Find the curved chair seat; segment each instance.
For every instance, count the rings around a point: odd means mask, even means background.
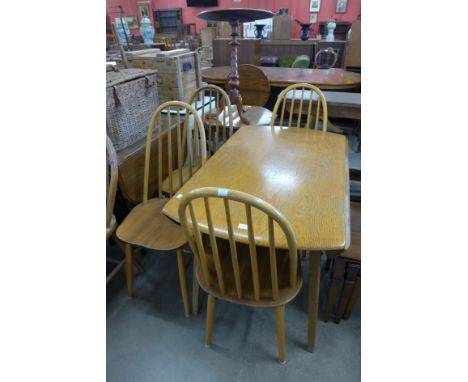
[[[272,116],[272,112],[264,107],[258,106],[248,106],[244,105],[245,112],[244,117],[249,121],[251,126],[266,126],[271,123]],[[233,128],[239,128],[245,125],[239,117],[237,109],[235,105],[231,105],[231,110],[233,121]],[[224,111],[219,115],[219,120],[222,121],[224,120]]]
[[[110,237],[113,233],[115,230],[117,225],[117,221],[116,220],[115,215],[112,214],[111,220],[109,224],[106,228],[106,239]]]
[[[186,243],[186,239],[180,226],[162,213],[162,209],[169,199],[163,199],[155,198],[147,201],[136,206],[125,219],[123,223],[117,228],[117,237],[124,242],[151,249],[164,251],[177,249],[181,247]]]
[[[270,262],[269,257],[268,248],[264,247],[257,247],[259,278],[262,284],[260,291],[260,301],[257,301],[254,296],[251,265],[251,259],[248,245],[237,243],[237,253],[241,275],[243,288],[241,300],[237,296],[232,261],[229,255],[229,242],[226,240],[218,239],[218,249],[220,257],[221,266],[223,270],[225,287],[225,294],[223,295],[219,292],[220,288],[217,284],[217,279],[215,266],[212,255],[209,250],[205,251],[208,257],[208,270],[213,284],[209,288],[203,277],[203,273],[197,267],[197,279],[202,289],[219,299],[235,303],[256,307],[275,307],[286,304],[294,298],[299,292],[303,282],[302,271],[299,262],[298,264],[297,279],[295,287],[289,287],[289,263],[287,251],[277,251],[277,261],[279,296],[277,300],[273,300],[271,284]]]

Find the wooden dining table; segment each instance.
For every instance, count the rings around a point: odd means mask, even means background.
[[[306,83],[314,85],[323,90],[333,90],[352,89],[359,88],[361,84],[361,74],[347,71],[338,68],[326,69],[282,68],[284,67],[260,67],[260,68],[265,74],[269,80],[272,87],[286,87],[298,83]],[[209,68],[202,69],[202,80],[208,83],[218,85],[224,85],[227,81],[230,71],[230,66],[218,66]]]
[[[209,186],[242,191],[263,199],[279,210],[290,221],[296,237],[298,249],[309,251],[308,351],[313,351],[315,344],[316,323],[318,311],[320,276],[320,255],[323,250],[340,252],[348,248],[350,241],[348,148],[345,136],[326,132],[307,129],[261,126],[245,126],[235,133],[231,139],[220,148],[166,204],[162,212],[179,223],[178,209],[180,198],[191,190]],[[268,245],[268,231],[254,224],[255,240],[257,245]],[[215,234],[222,237],[227,230],[222,221],[214,221]],[[247,243],[248,239],[244,232],[236,232],[239,241]],[[286,240],[278,240],[275,245],[279,248],[287,248]],[[213,206],[212,215],[222,215],[223,211],[215,211],[223,206]],[[201,218],[199,223],[206,225]]]

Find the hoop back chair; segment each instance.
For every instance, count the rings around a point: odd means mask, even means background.
[[[206,162],[206,142],[203,124],[196,110],[191,106],[183,102],[171,101],[161,104],[151,118],[148,130],[144,172],[143,201],[133,209],[118,228],[117,235],[125,244],[128,297],[133,297],[133,283],[132,266],[133,260],[132,245],[160,251],[169,251],[176,250],[179,272],[179,278],[185,314],[189,316],[189,306],[188,293],[182,247],[186,244],[185,236],[180,226],[165,216],[161,211],[168,200],[163,193],[163,168],[164,158],[167,162],[167,170],[169,175],[166,179],[168,190],[167,194],[171,196]],[[156,126],[159,137],[157,166],[158,170],[158,198],[148,199],[148,195],[151,151],[151,141]],[[167,147],[163,156],[163,128],[162,111],[166,111],[165,125],[169,132],[176,128],[177,152],[172,152],[172,141],[171,134],[167,134]],[[181,121],[181,112],[185,112],[184,121]],[[172,120],[176,120],[176,127],[172,126]],[[176,116],[170,115],[173,110]],[[193,117],[193,128],[190,122]],[[188,166],[184,168],[184,160]]]
[[[117,157],[115,149],[110,138],[106,134],[106,239],[112,235],[116,228],[117,222],[113,211],[116,195],[117,190],[118,172],[118,168]]]
[[[233,120],[231,104],[229,97],[223,89],[214,85],[206,85],[197,89],[192,96],[189,103],[193,106],[198,102],[202,103],[201,114],[201,118],[204,124],[208,134],[207,138],[208,150],[208,158],[232,136],[233,132]],[[206,97],[210,98],[209,99],[208,111],[205,106]]]
[[[289,113],[288,128],[293,127],[301,127],[301,122],[303,114],[307,116],[305,127],[318,130],[321,125],[323,131],[327,131],[328,119],[328,113],[326,100],[324,95],[320,89],[313,85],[305,83],[298,83],[290,86],[283,90],[279,95],[273,110],[273,114],[270,126],[274,127],[280,108],[281,110],[279,125],[283,127],[285,112],[287,107]],[[293,124],[293,117],[297,109],[297,122]],[[299,99],[299,102],[296,109],[296,104]],[[307,104],[307,108],[304,109],[305,104]]]
[[[271,205],[263,200],[239,191],[208,187],[193,190],[181,199],[179,207],[179,218],[186,237],[194,254],[196,265],[196,277],[199,284],[208,294],[207,316],[205,340],[207,345],[211,346],[214,318],[215,302],[216,298],[244,305],[259,307],[275,307],[279,359],[281,363],[285,362],[284,310],[285,304],[296,296],[302,285],[302,276],[295,236],[290,224],[282,214]],[[268,248],[256,246],[254,224],[259,233],[261,228],[268,237]],[[210,203],[224,203],[225,216],[216,216],[211,214]],[[286,238],[287,249],[277,250],[275,246],[275,238],[282,235]],[[216,232],[221,238],[215,236],[215,221],[227,227],[227,232]],[[238,222],[243,221],[247,223],[244,232]],[[206,218],[206,224],[202,219],[204,214]]]
[[[333,48],[329,47],[324,49],[320,49],[316,54],[314,58],[314,65],[316,69],[327,69],[334,68],[336,64],[338,57],[337,53],[336,52]]]

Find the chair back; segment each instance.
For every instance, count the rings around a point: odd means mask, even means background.
[[[238,73],[239,71],[239,83],[240,81],[239,89],[242,99],[244,105],[253,106],[264,106],[270,97],[271,89],[269,80],[261,68],[257,66],[249,64],[244,64],[239,66]],[[226,84],[226,89],[229,89],[229,78]]]
[[[181,199],[179,207],[179,218],[185,234],[193,252],[197,267],[203,277],[199,280],[202,287],[213,289],[222,296],[231,291],[230,300],[244,301],[248,300],[254,302],[278,300],[281,289],[295,287],[297,280],[298,262],[297,245],[294,233],[290,224],[284,216],[271,205],[263,200],[239,191],[209,187],[192,190]],[[259,231],[263,228],[268,234],[268,253],[263,253],[257,257],[254,227],[254,219],[260,225],[256,225]],[[229,242],[215,237],[214,222],[222,222],[223,227],[227,227],[227,234],[223,231]],[[275,245],[275,236],[284,235],[288,246],[287,250],[276,250]],[[238,252],[239,242],[246,242],[248,238],[249,256],[242,256],[245,261],[240,264],[242,254]],[[216,203],[220,206],[224,205],[224,214],[211,215],[210,201],[212,206]],[[289,272],[279,274],[277,261],[283,270],[285,264]],[[226,282],[234,279],[233,288],[227,290]],[[218,247],[224,243],[226,250],[220,252]],[[246,225],[236,224],[240,221],[245,221]],[[269,261],[269,266],[259,266]],[[249,296],[246,291],[253,291]],[[205,220],[200,224],[200,218]],[[261,271],[262,277],[258,276]],[[220,254],[224,255],[222,260]]]
[[[206,161],[206,139],[203,124],[196,110],[189,104],[179,101],[169,101],[159,106],[151,118],[148,130],[146,145],[144,175],[143,198],[143,203],[148,202],[148,197],[151,149],[152,138],[155,128],[157,128],[158,140],[158,192],[159,198],[163,198],[163,164],[167,164],[168,177],[169,183],[169,194],[170,198]],[[173,152],[172,148],[173,147],[171,129],[176,129],[176,143],[177,151]],[[163,150],[163,133],[167,132],[165,140],[166,148]],[[184,165],[188,165],[187,169],[189,176],[184,175]],[[164,110],[165,116],[164,124],[162,114]],[[177,177],[178,183],[173,180],[175,175]],[[174,182],[179,187],[175,187]]]
[[[273,109],[273,114],[271,122],[271,126],[277,124],[277,119],[279,111],[281,108],[279,126],[285,126],[284,119],[286,108],[288,108],[289,117],[288,122],[288,128],[293,127],[301,127],[301,120],[304,113],[307,117],[305,127],[318,130],[321,125],[323,131],[327,131],[328,117],[327,103],[323,92],[317,87],[313,85],[305,83],[300,83],[289,86],[280,93]],[[296,112],[297,116],[297,121],[293,123],[293,117]],[[307,103],[307,109],[305,107]]]
[[[197,89],[192,96],[189,103],[198,110],[198,105],[201,105],[201,118],[208,133],[207,139],[208,147],[208,158],[232,136],[233,132],[233,120],[231,104],[229,97],[223,89],[214,85],[206,85]]]
[[[314,61],[315,68],[320,69],[328,69],[333,68],[336,64],[338,57],[338,56],[334,49],[330,47],[323,49],[321,49],[317,52],[315,56]]]
[[[116,196],[118,175],[118,165],[116,152],[111,140],[106,134],[106,227],[108,227],[111,223],[113,212],[114,205]]]

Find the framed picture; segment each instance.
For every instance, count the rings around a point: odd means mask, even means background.
[[[346,12],[347,4],[347,0],[337,0],[336,6],[336,10],[335,13],[344,13]]]
[[[311,0],[310,3],[310,12],[319,12],[320,8],[320,0]]]
[[[145,17],[150,17],[149,14],[149,9],[148,4],[142,4],[138,5],[141,18]]]
[[[138,29],[138,21],[136,16],[126,16],[124,18],[128,25],[129,29]]]
[[[312,23],[310,24],[317,23],[317,14],[310,14],[310,21],[308,22]]]

